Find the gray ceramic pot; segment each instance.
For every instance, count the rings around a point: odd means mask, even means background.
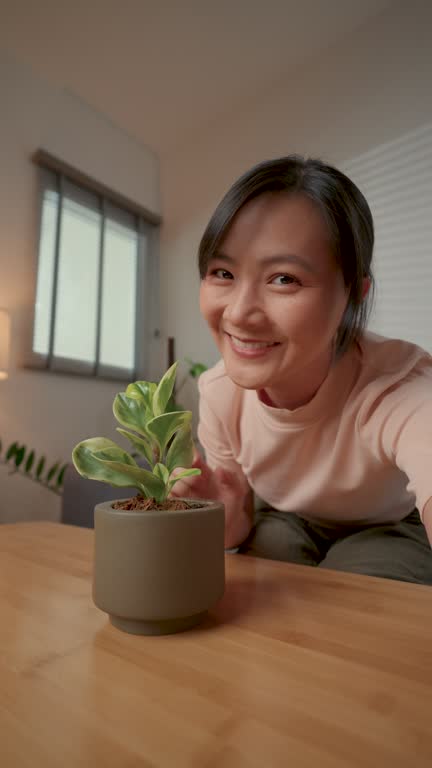
[[[206,501],[193,502],[198,506],[184,511],[129,511],[112,509],[113,501],[98,504],[95,508],[95,553],[93,591],[94,602],[102,610],[108,613],[112,624],[122,630],[136,634],[166,634],[184,630],[196,625],[205,617],[206,613],[223,595],[225,583],[224,558],[224,509],[222,504]]]

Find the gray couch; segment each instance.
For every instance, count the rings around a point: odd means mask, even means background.
[[[114,499],[127,498],[136,495],[136,488],[114,488],[105,483],[86,479],[80,476],[71,464],[65,473],[63,489],[61,517],[61,522],[70,525],[75,525],[88,528],[94,528],[94,506],[100,502]]]

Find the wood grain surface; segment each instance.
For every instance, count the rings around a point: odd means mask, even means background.
[[[124,634],[110,625],[106,616],[93,605],[91,594],[93,531],[51,523],[0,525],[0,765],[4,768],[134,768],[286,768],[424,768],[432,766],[432,588],[227,554],[227,592],[201,627],[183,634],[148,638]]]

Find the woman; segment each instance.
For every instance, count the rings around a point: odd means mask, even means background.
[[[432,358],[427,352],[408,342],[384,338],[365,331],[368,301],[372,288],[373,219],[365,197],[346,175],[319,160],[290,156],[262,163],[243,175],[226,194],[209,222],[200,244],[201,308],[223,359],[200,378],[200,420],[198,434],[207,459],[195,459],[203,474],[177,483],[175,494],[220,499],[226,507],[226,547],[269,558],[432,585],[432,409]],[[253,492],[266,503],[254,519]]]

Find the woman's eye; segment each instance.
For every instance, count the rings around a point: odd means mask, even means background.
[[[284,286],[284,285],[299,284],[299,283],[298,279],[290,275],[282,274],[283,275],[278,275],[270,281],[274,284]]]
[[[212,270],[211,275],[216,277],[220,279],[227,280],[232,279],[233,275],[227,270],[220,268],[219,269]]]

